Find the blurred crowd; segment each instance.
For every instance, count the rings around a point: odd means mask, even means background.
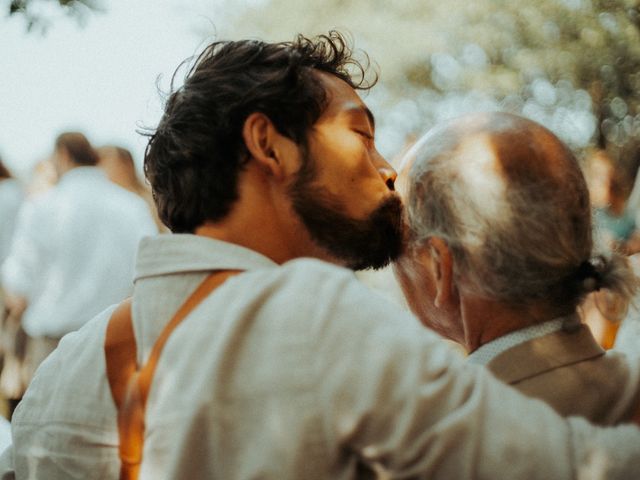
[[[81,132],[66,132],[56,137],[50,157],[35,166],[26,182],[16,179],[0,159],[0,300],[2,309],[0,347],[2,368],[0,372],[0,394],[7,403],[4,408],[5,415],[9,417],[25,390],[39,364],[57,345],[62,336],[81,327],[83,320],[88,320],[108,306],[131,294],[135,254],[141,237],[164,231],[158,218],[149,189],[138,177],[132,155],[127,149],[112,144],[94,148]]]

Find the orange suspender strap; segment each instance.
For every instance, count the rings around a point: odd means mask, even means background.
[[[118,414],[119,448],[119,456],[121,461],[120,480],[134,480],[138,478],[142,456],[144,437],[144,419],[146,404],[155,369],[164,346],[172,332],[193,309],[228,278],[241,272],[226,270],[212,273],[205,279],[179,309],[162,331],[153,347],[147,363],[139,370],[137,364],[137,353],[131,314],[131,298],[124,301],[116,308],[107,327],[105,341],[106,373]]]

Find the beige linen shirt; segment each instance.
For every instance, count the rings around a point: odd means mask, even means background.
[[[420,326],[414,318],[364,287],[351,272],[316,260],[300,259],[278,266],[265,257],[238,246],[191,235],[166,235],[143,240],[139,252],[133,309],[140,361],[145,359],[164,324],[211,269],[241,269],[247,272],[229,279],[193,311],[170,337],[160,360],[149,397],[141,479],[339,479],[373,478],[374,469],[395,478],[464,479],[576,479],[585,468],[600,478],[631,478],[640,471],[640,430],[631,426],[599,431],[578,419],[564,421],[540,401],[529,399],[491,377],[483,368],[468,365],[434,334]],[[105,376],[103,341],[110,308],[77,332],[66,336],[55,353],[42,365],[13,418],[14,468],[18,479],[116,479],[118,469],[115,411]]]
[[[612,425],[630,420],[640,406],[640,371],[638,363],[621,353],[602,350],[586,325],[579,325],[576,330],[565,331],[561,328],[543,335],[528,339],[501,352],[487,363],[489,370],[499,379],[513,386],[525,395],[541,399],[547,403],[563,416],[575,415],[582,416],[597,424]]]

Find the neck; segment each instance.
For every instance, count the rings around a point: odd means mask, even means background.
[[[483,345],[495,339],[517,330],[555,318],[559,315],[544,305],[534,305],[519,307],[514,307],[479,297],[465,298],[462,307],[462,319],[465,333],[464,346],[469,353],[473,352]]]

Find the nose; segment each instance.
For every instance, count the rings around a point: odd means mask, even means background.
[[[376,156],[376,167],[381,177],[387,186],[391,191],[395,191],[395,182],[397,178],[397,173],[393,167],[378,153]]]

